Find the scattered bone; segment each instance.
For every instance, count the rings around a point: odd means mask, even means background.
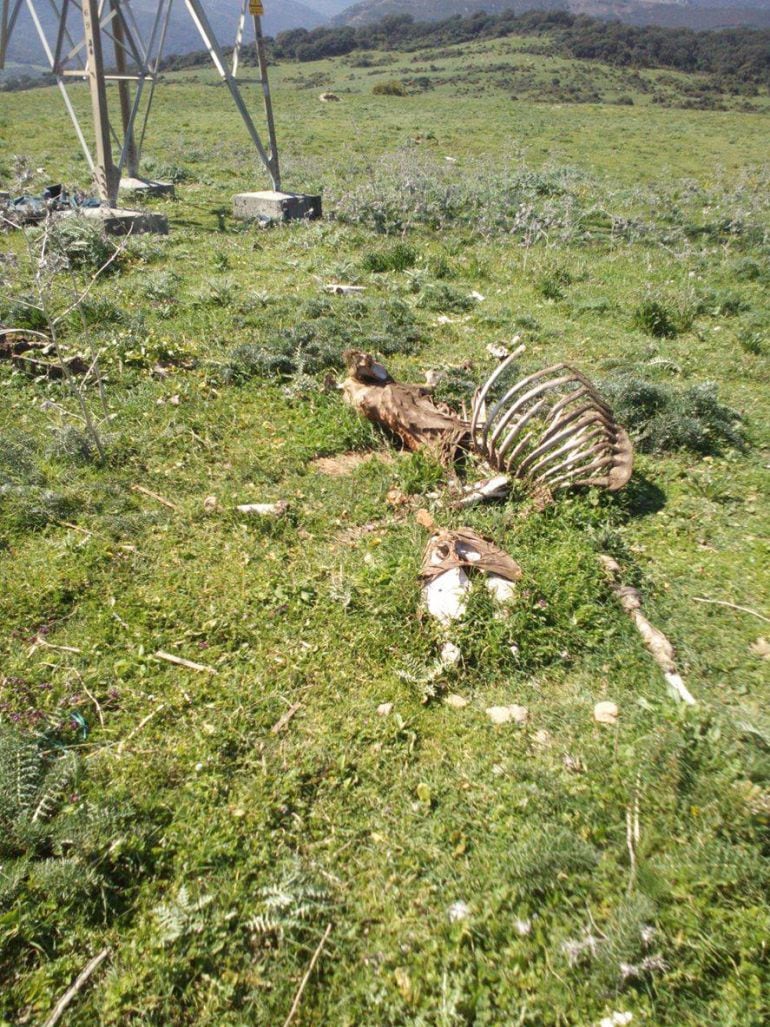
[[[479,292],[474,289],[470,294],[470,298],[474,299],[477,302],[482,302],[485,300],[485,296]]]
[[[392,711],[394,706],[393,702],[387,702],[380,704],[377,708],[377,714],[382,717],[388,716]]]
[[[290,504],[285,500],[281,500],[274,503],[264,504],[241,504],[236,507],[237,511],[243,514],[248,515],[270,518],[282,518],[287,512]]]
[[[623,585],[620,581],[621,569],[614,559],[603,554],[600,559],[611,589],[622,607],[633,621],[647,648],[662,671],[665,679],[678,698],[690,706],[696,703],[676,669],[674,649],[667,637],[650,623],[641,611],[641,593],[633,587]]]
[[[332,92],[325,92],[319,95],[319,100],[324,103],[333,102],[340,102],[340,97]]]
[[[456,505],[461,508],[467,508],[491,500],[503,499],[510,489],[510,479],[508,475],[499,475],[463,487],[463,496],[457,501]]]
[[[400,438],[405,447],[413,452],[426,447],[445,462],[452,462],[470,441],[467,423],[444,404],[435,404],[426,386],[401,384],[394,381],[385,367],[377,362],[372,356],[355,351],[345,353],[349,374],[343,385],[343,394],[346,401],[369,420],[387,429]]]
[[[633,451],[628,435],[616,422],[611,410],[590,381],[580,372],[564,364],[556,364],[516,381],[494,403],[489,397],[522,351],[521,346],[499,365],[475,396],[470,426],[474,446],[494,468],[535,486],[544,484],[553,489],[592,485],[616,491],[627,483],[632,473]]]
[[[619,711],[618,707],[614,702],[608,701],[603,701],[596,704],[594,708],[594,720],[598,723],[609,725],[615,725],[619,717]]]
[[[469,700],[462,696],[456,693],[449,693],[444,698],[444,704],[452,708],[459,709],[465,708],[468,704]]]
[[[510,601],[515,594],[515,586],[511,581],[496,574],[489,574],[486,579],[486,586],[490,592],[498,602],[503,603]]]
[[[462,901],[456,901],[448,909],[447,913],[450,923],[458,922],[467,919],[470,914],[470,908],[466,902]]]
[[[324,291],[336,295],[355,295],[364,292],[366,288],[365,286],[359,286],[341,283],[330,283],[324,286]]]
[[[496,725],[502,725],[510,722],[514,722],[520,724],[525,724],[529,718],[529,713],[526,707],[514,704],[507,706],[493,706],[486,709],[486,712],[492,722]]]

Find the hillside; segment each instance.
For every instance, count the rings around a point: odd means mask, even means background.
[[[279,4],[267,4],[263,25],[265,32],[272,35],[300,26],[310,28],[324,23],[327,14],[297,0],[284,0]],[[23,5],[8,49],[8,61],[22,68],[29,66],[41,67],[44,62],[44,55],[27,7]],[[183,54],[203,48],[201,39],[183,4],[177,3],[173,8],[164,53],[169,54]],[[239,8],[228,0],[210,0],[205,6],[215,32],[224,46],[231,46],[235,37]],[[139,23],[146,31],[151,24],[155,5],[149,0],[134,0],[132,7]],[[42,23],[51,39],[54,34],[55,20],[48,5],[40,5],[39,12]],[[71,8],[69,22],[77,32],[79,12]],[[340,5],[332,0],[327,12],[340,9]]]
[[[537,30],[423,46],[360,48],[322,61],[277,59],[270,73],[286,187],[323,194],[324,220],[267,226],[233,221],[232,194],[267,186],[238,113],[210,65],[163,73],[147,134],[142,171],[176,181],[177,196],[147,201],[170,221],[169,236],[108,239],[78,219],[0,231],[0,1024],[125,1027],[765,1027],[770,993],[770,407],[770,95],[759,74],[768,55],[761,37],[736,34],[731,45],[685,33],[578,25],[565,19]],[[528,418],[511,493],[492,503],[461,507],[461,488],[490,474],[477,454],[449,463],[448,447],[411,452],[345,402],[346,351],[372,353],[417,404],[432,398],[461,415],[503,351],[526,346],[490,394],[489,411],[519,378],[528,378]],[[39,193],[51,181],[89,190],[89,175],[55,87],[0,95],[0,191]],[[634,440],[633,475],[622,489],[538,487],[540,469],[572,467],[574,440],[547,426],[541,372],[567,363],[589,378],[606,404],[583,415],[586,390],[563,397],[588,435],[617,420]],[[471,565],[463,617],[443,625],[425,609],[421,568],[434,529],[477,531],[519,564],[520,577],[500,602]],[[648,47],[656,60],[723,60],[730,67],[696,71],[571,56],[564,41]],[[696,703],[679,702],[639,632],[641,612],[671,643],[675,667]],[[757,81],[736,81],[737,53],[755,39]],[[67,95],[87,120],[89,90],[77,81]],[[261,112],[260,83],[245,75],[246,102]],[[617,562],[625,590],[609,579],[605,556]]]
[[[770,10],[764,0],[690,0],[668,3],[663,0],[490,0],[471,2],[460,0],[365,0],[344,11],[333,20],[335,24],[363,25],[391,15],[409,14],[417,20],[437,20],[454,15],[465,15],[482,10],[491,14],[513,9],[518,13],[529,10],[566,10],[595,17],[620,20],[631,24],[710,29],[737,26],[761,28],[770,27]]]

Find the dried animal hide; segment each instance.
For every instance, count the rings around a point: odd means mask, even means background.
[[[372,356],[349,350],[345,355],[348,367],[348,377],[342,385],[345,400],[371,421],[385,427],[401,439],[406,448],[413,451],[423,448],[431,449],[443,463],[452,463],[470,443],[469,425],[446,405],[434,403],[430,395],[430,390],[424,386],[396,383],[384,366],[376,362]]]
[[[616,491],[628,483],[633,467],[633,451],[630,439],[594,386],[582,373],[565,364],[557,364],[518,380],[493,402],[488,398],[521,351],[517,351],[500,364],[474,398],[470,428],[475,447],[494,468],[533,485],[544,485],[555,491],[562,488],[592,485]]]
[[[514,594],[513,583],[522,576],[521,568],[510,556],[472,530],[465,528],[453,531],[442,530],[433,535],[426,548],[420,573],[424,601],[429,613],[445,625],[464,615],[470,580],[466,571],[477,570],[484,574],[487,588],[501,603],[509,600]]]
[[[455,567],[480,570],[485,573],[497,575],[509,581],[518,581],[522,576],[522,569],[509,555],[474,531],[468,528],[454,530],[442,530],[433,535],[429,541],[424,555],[420,576],[425,582],[429,582],[438,576]]]

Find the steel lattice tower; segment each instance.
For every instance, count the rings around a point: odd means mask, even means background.
[[[136,178],[174,0],[159,0],[151,23],[142,30],[129,0],[0,0],[0,69],[4,64],[8,46],[22,8],[26,7],[93,176],[102,205],[116,207],[121,176]],[[260,14],[264,12],[260,0],[236,0],[240,10],[231,62],[227,61],[201,0],[184,0],[185,6],[244,123],[275,191],[281,188],[279,163]],[[237,77],[248,16],[252,18],[264,101],[268,143],[265,147],[243,97]],[[90,92],[95,145],[92,151],[67,91],[68,80],[87,80]],[[110,117],[107,86],[113,82],[117,87],[119,115]]]

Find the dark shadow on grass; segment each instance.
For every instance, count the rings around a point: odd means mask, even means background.
[[[623,504],[629,517],[641,517],[650,515],[658,512],[665,506],[667,499],[666,493],[643,474],[635,472],[621,494]]]

